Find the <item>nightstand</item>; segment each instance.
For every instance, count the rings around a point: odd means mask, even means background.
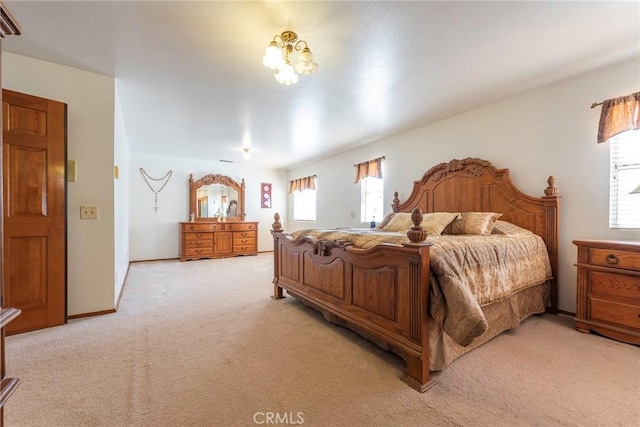
[[[592,240],[576,240],[572,242],[577,246],[577,299],[575,323],[577,331],[587,333],[594,331],[605,336],[621,341],[634,344],[640,344],[640,242]]]

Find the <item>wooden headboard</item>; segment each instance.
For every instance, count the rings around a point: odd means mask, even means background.
[[[545,243],[549,254],[554,280],[551,289],[551,305],[553,310],[557,309],[558,239],[559,211],[559,199],[558,190],[555,186],[555,177],[549,176],[543,197],[532,197],[517,189],[512,182],[509,173],[509,169],[497,169],[488,161],[476,158],[467,158],[460,160],[456,159],[436,165],[427,171],[420,180],[414,182],[412,193],[404,202],[400,202],[396,191],[392,205],[393,212],[409,212],[418,207],[423,213],[436,212],[495,212],[503,214],[500,219],[517,225],[541,236]]]

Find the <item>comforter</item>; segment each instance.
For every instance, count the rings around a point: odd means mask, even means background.
[[[473,235],[436,235],[426,238],[430,243],[430,271],[429,314],[453,340],[462,346],[467,346],[487,329],[488,325],[481,307],[504,299],[524,289],[539,285],[551,278],[551,267],[546,247],[542,238],[528,231],[510,224],[506,232],[487,236]],[[386,232],[376,229],[306,229],[293,232],[291,237],[312,236],[321,240],[346,240],[356,247],[366,249],[381,244],[400,244],[410,242],[404,233]]]

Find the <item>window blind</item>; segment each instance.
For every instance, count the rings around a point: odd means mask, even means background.
[[[382,221],[383,213],[383,179],[374,177],[365,177],[360,180],[361,184],[361,222]]]
[[[305,190],[293,192],[294,214],[294,221],[316,221],[316,189],[305,189]]]
[[[623,132],[610,139],[610,215],[609,228],[627,228],[640,229],[640,194],[632,193],[640,184],[640,130]]]

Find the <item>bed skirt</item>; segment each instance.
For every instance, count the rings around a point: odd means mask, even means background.
[[[463,347],[458,344],[432,319],[429,324],[430,366],[430,371],[436,371],[443,370],[459,357],[485,343],[506,330],[517,328],[523,320],[532,315],[545,312],[549,299],[549,281],[539,285],[521,290],[508,298],[483,306],[482,310],[488,323],[488,329],[481,335],[472,341],[470,345]],[[301,299],[302,303],[319,311],[327,321],[348,328],[384,349],[396,353],[404,359],[404,354],[371,334],[353,325],[349,324],[331,313],[320,308],[313,304]]]

